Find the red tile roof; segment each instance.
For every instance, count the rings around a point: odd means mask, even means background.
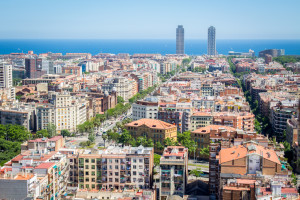
[[[139,119],[141,120],[134,121],[125,125],[126,126],[134,127],[138,127],[144,125],[150,128],[155,129],[166,129],[175,128],[176,126],[160,120],[153,119],[149,119],[143,118],[145,119]]]
[[[56,164],[53,162],[44,162],[46,163],[42,163],[36,167],[34,168],[37,169],[48,169],[54,166]]]

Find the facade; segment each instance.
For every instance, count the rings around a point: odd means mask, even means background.
[[[287,119],[286,136],[286,140],[292,147],[296,141],[297,143],[298,141],[298,133],[300,129],[299,128],[299,119],[294,116],[293,115],[291,119]]]
[[[232,127],[234,128],[243,130],[249,132],[253,132],[254,130],[254,122],[255,118],[254,114],[248,112],[230,113],[221,112],[219,113],[214,113],[213,120],[213,124],[216,125],[220,125]]]
[[[176,29],[176,54],[184,54],[184,29],[182,25],[178,25],[178,27]]]
[[[155,98],[150,99],[143,101],[137,101],[136,103],[132,104],[132,118],[134,121],[137,120],[144,118],[151,119],[159,119],[157,118],[158,112],[158,100]]]
[[[10,93],[8,93],[8,98],[10,98],[14,99],[15,97],[15,88],[13,86],[13,80],[12,69],[12,65],[9,64],[4,62],[0,62],[0,89],[6,89],[10,90]]]
[[[50,97],[50,103],[46,104],[41,104],[37,105],[37,130],[46,129],[49,123],[56,125],[56,130],[59,132],[64,129],[68,130],[72,132],[76,130],[78,125],[84,123],[87,119],[87,103],[85,99],[80,99],[72,96],[66,93],[63,94],[55,93]]]
[[[215,27],[211,26],[208,29],[208,50],[207,54],[210,56],[215,56],[217,54],[216,47],[216,31]]]
[[[260,51],[259,53],[259,57],[265,57],[267,54],[273,57],[276,57],[285,55],[285,50],[283,49],[268,49],[266,50]]]
[[[39,78],[43,75],[47,72],[42,69],[42,59],[26,58],[25,61],[25,65],[26,75],[25,73],[26,78]]]
[[[169,138],[174,139],[176,142],[177,138],[177,129],[175,125],[164,122],[160,120],[150,119],[139,119],[141,120],[134,121],[125,125],[125,127],[129,132],[132,136],[136,138],[141,136],[145,137],[150,138],[155,142],[153,143],[159,142],[163,144],[164,139]]]
[[[14,199],[18,200],[25,199],[28,197],[32,197],[36,196],[36,193],[35,189],[37,180],[37,176],[34,174],[20,174],[22,173],[12,176],[4,175],[0,176],[0,198],[3,199]]]
[[[154,152],[152,147],[145,147],[141,146],[137,147],[132,147],[128,146],[122,147],[111,146],[106,149],[93,152],[86,150],[78,155],[78,162],[74,160],[74,156],[71,156],[72,161],[78,163],[77,167],[78,169],[78,185],[79,189],[85,189],[89,190],[98,189],[121,189],[152,189],[153,158]]]
[[[24,126],[27,130],[34,131],[36,130],[36,122],[35,109],[34,105],[18,105],[20,106],[10,107],[4,107],[0,108],[0,120],[1,124],[5,125],[9,124],[18,125]]]
[[[128,79],[123,77],[117,77],[115,78],[109,78],[105,79],[105,81],[102,86],[102,91],[106,91],[110,92],[115,91],[117,92],[117,96],[121,96],[125,101],[128,101],[132,96],[132,84],[130,84]]]
[[[198,112],[194,113],[191,117],[191,130],[194,131],[197,129],[202,128],[200,127],[205,127],[209,125],[213,122],[213,117],[211,113],[205,112]]]
[[[216,177],[219,178],[219,195],[220,199],[226,198],[228,192],[223,188],[229,180],[233,178],[233,177],[245,179],[259,180],[273,177],[280,176],[285,177],[288,173],[288,171],[282,167],[282,165],[275,151],[259,145],[253,142],[249,142],[242,145],[235,146],[230,148],[222,149],[219,154],[219,171]],[[251,196],[250,191],[243,195]],[[256,175],[256,179],[253,175]]]
[[[69,164],[66,156],[55,151],[55,149],[59,148],[64,144],[64,140],[62,136],[56,136],[50,139],[40,138],[29,141],[21,146],[22,152],[8,162],[4,164],[0,171],[0,197],[4,199],[41,199],[50,200],[55,198],[60,199],[66,192],[67,182],[69,174]]]
[[[169,146],[164,149],[163,155],[160,160],[160,200],[166,200],[170,196],[177,195],[181,197],[185,195],[186,188],[188,176],[188,149],[182,146]]]
[[[271,112],[271,120],[272,128],[277,137],[284,139],[283,136],[284,131],[286,131],[287,125],[287,120],[292,118],[293,115],[296,115],[297,111],[297,108],[282,107],[278,105],[279,106],[272,107]]]

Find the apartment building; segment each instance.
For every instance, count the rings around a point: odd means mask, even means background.
[[[300,129],[299,124],[299,119],[294,116],[293,115],[291,119],[287,119],[286,136],[286,141],[292,146],[294,146],[295,142],[298,142],[298,133]]]
[[[150,138],[155,142],[153,143],[159,142],[163,144],[164,139],[169,138],[174,139],[176,142],[177,138],[177,128],[175,125],[164,122],[160,120],[150,119],[139,119],[141,120],[134,121],[125,125],[125,129],[127,129],[132,136],[136,138],[141,136],[144,137]]]
[[[212,124],[213,120],[213,117],[211,113],[207,112],[198,112],[194,113],[191,117],[191,130],[194,131],[202,127],[205,127],[211,124]]]
[[[77,125],[84,123],[87,119],[87,103],[85,98],[80,98],[72,96],[68,93],[54,93],[49,95],[50,103],[44,104],[38,104],[36,110],[37,108],[37,130],[46,129],[49,123],[51,123],[55,125],[58,132],[65,129],[73,132],[77,129]]]
[[[93,151],[86,150],[78,155],[78,158],[70,157],[73,161],[78,159],[77,165],[78,171],[78,185],[79,189],[84,189],[91,190],[95,189],[99,190],[102,189],[108,190],[115,189],[148,189],[152,188],[153,159],[154,151],[152,147],[145,147],[141,146],[137,147],[124,146],[126,147],[111,146],[106,149]]]
[[[69,163],[66,155],[54,151],[59,148],[64,144],[64,140],[62,136],[56,136],[49,139],[41,138],[27,142],[22,145],[22,152],[11,160],[4,164],[0,171],[0,195],[2,198],[25,199],[23,197],[34,199],[44,199],[49,200],[54,198],[54,197],[59,199],[65,194],[69,175]],[[3,183],[9,184],[7,186]],[[6,187],[10,186],[10,188]]]
[[[13,82],[12,67],[13,66],[8,63],[4,62],[0,62],[0,89],[6,89],[10,90],[10,92],[6,94],[8,94],[8,98],[16,99],[15,98],[15,88],[13,86]]]
[[[134,120],[138,120],[143,118],[152,119],[159,119],[157,118],[158,112],[158,99],[154,97],[150,97],[152,98],[148,98],[143,101],[137,101],[136,103],[132,104],[132,119]]]
[[[185,195],[186,186],[188,178],[188,149],[182,146],[169,146],[164,149],[162,156],[160,160],[160,195],[159,199],[164,200],[173,195],[177,195],[181,197]]]
[[[278,105],[274,107],[272,107],[271,112],[271,119],[270,119],[272,126],[272,128],[274,132],[279,138],[284,139],[283,136],[284,131],[286,131],[287,125],[287,120],[292,118],[292,116],[296,116],[297,110],[297,108],[295,107],[285,107]]]
[[[102,86],[102,91],[106,91],[110,92],[115,91],[117,92],[117,96],[119,96],[123,97],[124,100],[127,101],[132,97],[132,85],[130,84],[128,79],[124,77],[117,77],[113,78],[106,78]]]
[[[221,112],[219,113],[214,113],[213,116],[213,121],[212,123],[216,125],[220,125],[232,127],[234,128],[243,130],[249,132],[253,132],[254,130],[254,123],[255,117],[253,113],[248,112],[230,113]]]
[[[219,169],[218,173],[216,177],[219,183],[219,193],[218,195],[220,199],[226,199],[232,195],[232,190],[228,191],[228,187],[225,186],[228,182],[234,178],[241,179],[241,183],[244,179],[245,182],[250,180],[254,181],[259,181],[264,180],[265,182],[272,181],[285,181],[289,179],[288,170],[282,164],[280,160],[275,151],[266,147],[261,146],[253,142],[249,142],[242,145],[235,146],[230,148],[222,149],[219,154]],[[255,195],[251,194],[250,190],[243,193],[235,193],[237,198],[241,198],[243,196],[251,196],[255,199]]]
[[[4,173],[0,175],[0,198],[3,199],[25,199],[29,197],[33,197],[36,196],[36,188],[37,176],[36,174],[30,174],[20,173],[15,175],[11,175]]]
[[[34,131],[36,130],[36,123],[35,108],[34,104],[15,104],[17,105],[8,106],[4,106],[0,108],[0,123],[4,125],[11,124],[24,126],[27,130]]]

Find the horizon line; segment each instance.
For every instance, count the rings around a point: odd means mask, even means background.
[[[0,40],[176,40],[176,38],[0,38]],[[266,38],[238,38],[240,39],[234,38],[220,38],[215,40],[300,40],[300,38],[276,38],[272,39]],[[207,40],[207,38],[186,38],[183,40]]]

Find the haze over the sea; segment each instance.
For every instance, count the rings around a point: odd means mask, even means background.
[[[167,39],[106,39],[104,40],[88,39],[16,39],[0,39],[0,54],[5,54],[21,52],[25,52],[32,50],[37,54],[49,52],[58,53],[90,53],[94,55],[100,53],[111,53],[115,54],[120,53],[127,53],[131,54],[138,53],[159,53],[164,55],[167,54],[174,54],[176,50],[175,47],[175,40]],[[227,55],[228,51],[247,52],[251,49],[255,51],[256,55],[262,50],[274,48],[279,49],[285,49],[285,55],[300,55],[300,40],[245,40],[235,40],[225,39],[223,40],[217,40],[217,50],[219,54]],[[185,53],[191,55],[199,55],[206,54],[207,50],[207,40],[186,39],[185,42]]]

